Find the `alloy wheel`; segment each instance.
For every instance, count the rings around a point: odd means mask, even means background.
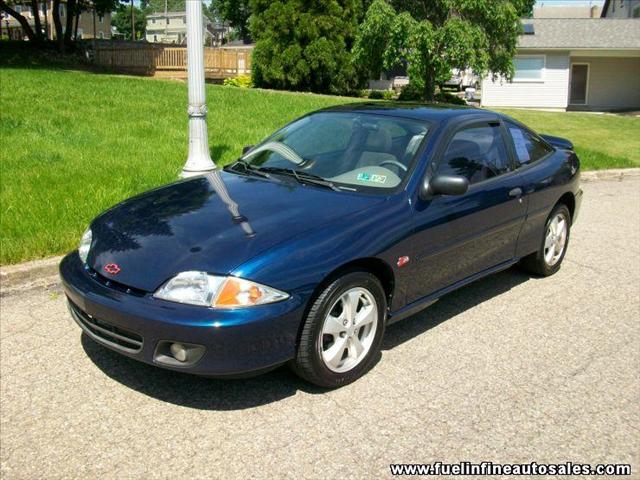
[[[355,367],[366,357],[370,350],[375,337],[378,320],[378,308],[373,295],[368,289],[357,287],[344,292],[334,303],[325,318],[318,340],[318,347],[321,359],[327,368],[334,372],[341,373],[349,371]]]
[[[551,267],[555,265],[561,258],[565,248],[567,237],[567,220],[563,213],[558,213],[549,223],[545,237],[544,250],[544,258],[547,265]]]

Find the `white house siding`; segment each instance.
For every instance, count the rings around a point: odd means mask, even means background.
[[[481,102],[483,106],[492,107],[502,106],[507,107],[521,107],[565,109],[568,103],[569,69],[570,61],[568,52],[538,51],[532,52],[523,51],[518,53],[524,55],[530,54],[545,55],[545,68],[542,81],[528,81],[508,82],[502,78],[493,82],[489,76],[482,81],[482,89]]]
[[[613,109],[640,108],[640,57],[633,58],[629,57],[580,57],[571,57],[572,63],[589,63],[589,71],[587,91],[587,109]]]

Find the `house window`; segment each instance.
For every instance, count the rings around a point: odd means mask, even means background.
[[[104,39],[104,35],[103,31],[100,31],[99,33],[99,37],[100,39]]]
[[[168,18],[166,18],[166,24],[168,25],[170,23],[170,19]]]
[[[515,71],[513,79],[515,81],[541,81],[543,80],[545,65],[545,55],[531,55],[529,56],[516,56],[514,60],[514,67]]]
[[[158,39],[157,35],[154,35],[153,37],[155,43],[156,41],[157,43]]]
[[[183,24],[186,24],[186,16],[182,18],[183,22]]]
[[[99,23],[101,23],[102,25],[104,18],[104,16],[103,15],[99,15]]]
[[[154,24],[156,23],[156,20],[155,19],[151,19],[151,23]]]
[[[15,11],[20,14],[22,13],[22,6],[20,5],[15,5],[14,8]]]

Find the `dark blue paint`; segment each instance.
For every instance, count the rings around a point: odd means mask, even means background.
[[[424,178],[432,174],[432,159],[438,160],[451,133],[470,119],[501,121],[503,116],[482,110],[460,107],[435,107],[377,104],[338,106],[335,110],[366,112],[423,120],[434,124],[410,178],[399,191],[386,195],[340,192],[278,179],[263,179],[222,172],[175,183],[122,202],[95,219],[91,225],[94,238],[86,269],[74,251],[61,262],[60,271],[67,296],[85,312],[122,328],[140,333],[144,339],[143,351],[133,357],[152,364],[155,346],[161,339],[203,344],[208,348],[202,360],[188,370],[193,373],[221,375],[249,372],[282,363],[294,357],[299,329],[309,300],[330,275],[354,262],[385,269],[394,280],[389,305],[389,322],[421,309],[446,292],[512,264],[539,247],[547,215],[564,194],[576,199],[575,216],[580,205],[579,164],[574,152],[559,148],[543,160],[505,175],[472,186],[464,196],[419,199],[418,191]],[[185,305],[154,299],[152,293],[173,275],[189,269],[240,276],[290,293],[290,300],[274,304],[228,311]],[[112,278],[102,270],[105,263],[118,263],[123,270]],[[412,260],[403,268],[396,267],[397,258],[407,255]],[[513,188],[522,188],[522,200],[508,196]],[[106,287],[105,281],[118,282]]]

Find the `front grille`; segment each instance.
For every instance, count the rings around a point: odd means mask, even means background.
[[[141,297],[147,294],[147,292],[143,290],[128,286],[113,280],[105,277],[95,270],[89,267],[85,267],[91,277],[96,281],[101,284],[105,286],[127,294],[132,294],[132,295]]]
[[[72,316],[85,332],[95,340],[108,345],[116,349],[129,353],[137,353],[141,350],[143,342],[143,338],[138,334],[122,329],[90,315],[80,309],[79,307],[69,300],[69,306]]]

